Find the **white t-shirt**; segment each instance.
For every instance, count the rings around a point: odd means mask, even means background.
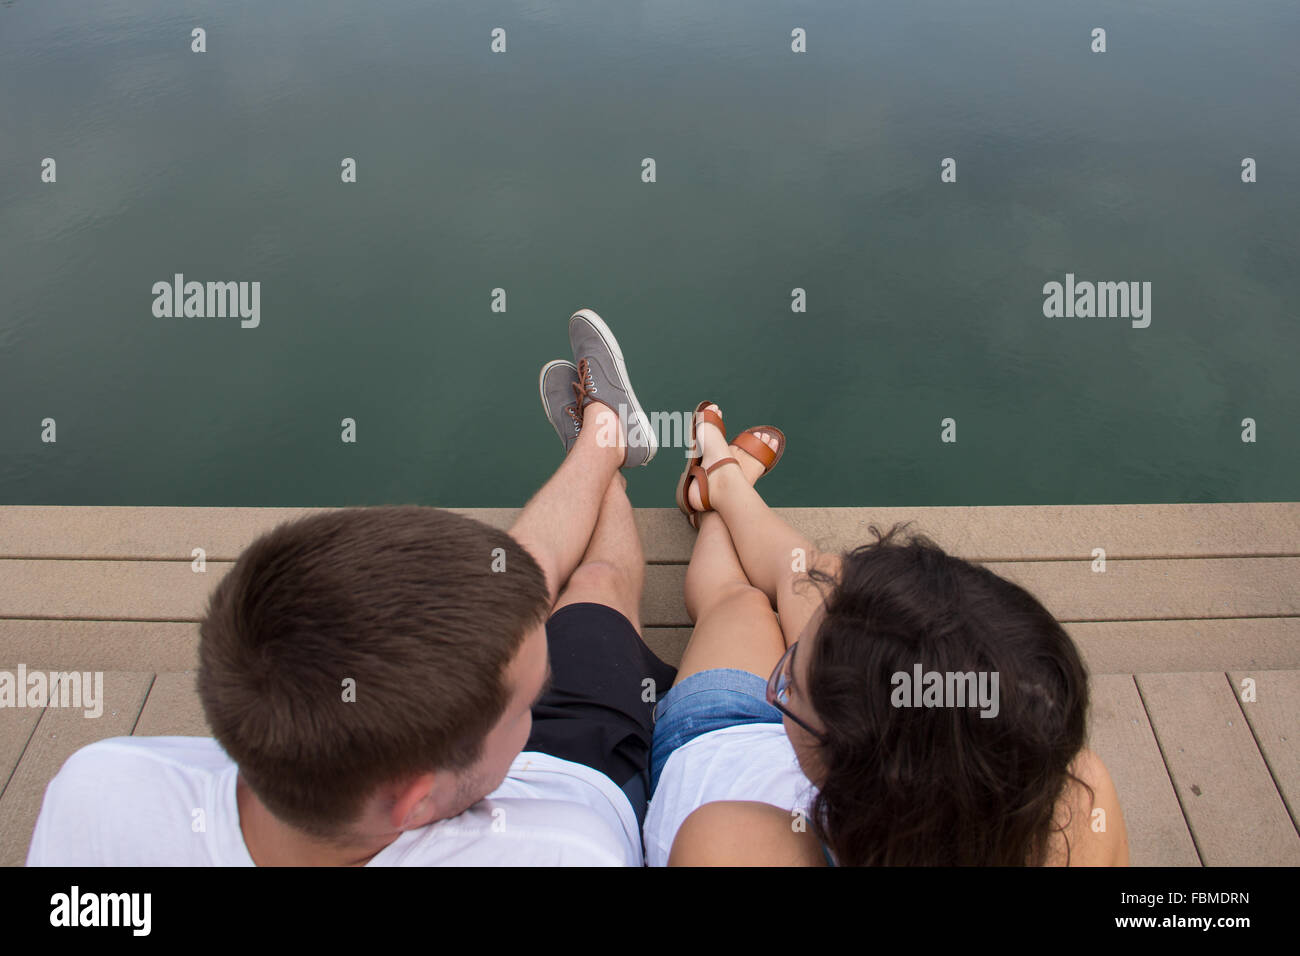
[[[254,866],[243,839],[236,799],[237,767],[214,739],[191,737],[118,737],[97,742],[74,753],[48,785],[27,858],[27,866]],[[610,779],[591,768],[544,754],[525,751],[516,758],[503,785],[460,815],[403,834],[369,861],[370,866],[495,865],[537,865],[640,866],[642,858],[637,822],[628,798]]]
[[[650,866],[666,866],[676,833],[689,814],[704,804],[719,801],[752,801],[770,804],[789,811],[802,810],[806,813],[817,791],[802,772],[782,723],[755,723],[722,728],[695,738],[673,752],[663,768],[647,812],[644,833],[646,863]]]

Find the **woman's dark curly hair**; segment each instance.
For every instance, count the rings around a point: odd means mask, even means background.
[[[873,525],[874,541],[845,554],[838,577],[809,572],[825,593],[825,613],[808,661],[807,694],[827,733],[816,754],[825,773],[810,815],[816,831],[842,865],[1035,865],[1046,861],[1052,836],[1070,825],[1056,818],[1056,805],[1072,781],[1089,788],[1070,769],[1085,744],[1088,676],[1073,642],[1051,614],[1027,591],[984,568],[949,555],[926,538],[896,526],[884,535]],[[998,673],[999,709],[995,717],[980,717],[980,707],[895,707],[891,702],[893,674],[912,671],[920,663],[924,671]]]

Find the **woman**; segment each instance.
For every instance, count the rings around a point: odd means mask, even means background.
[[[645,826],[647,860],[653,865],[1126,865],[1128,843],[1116,791],[1102,762],[1084,746],[1088,678],[1073,643],[1047,610],[1023,589],[897,528],[842,556],[817,554],[811,544],[767,507],[752,485],[778,462],[786,441],[777,428],[750,428],[728,446],[718,407],[701,402],[691,423],[698,450],[679,483],[678,504],[699,531],[686,579],[686,605],[696,625],[672,688],[657,705],[652,762],[653,795]]]

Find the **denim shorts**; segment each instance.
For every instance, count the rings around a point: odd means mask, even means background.
[[[726,727],[755,723],[782,723],[783,715],[766,701],[766,679],[739,669],[720,668],[702,671],[689,676],[673,687],[659,700],[655,708],[651,758],[651,794],[656,787],[662,771],[673,751],[699,736]]]

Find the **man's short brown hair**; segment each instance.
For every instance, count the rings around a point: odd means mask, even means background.
[[[504,674],[527,633],[543,621],[549,606],[545,576],[531,556],[508,534],[466,517],[425,506],[350,508],[317,514],[278,526],[252,543],[214,590],[200,630],[198,689],[212,731],[256,796],[281,820],[320,836],[343,834],[379,786],[434,769],[462,770],[479,759],[484,738],[500,718],[510,696]]]

